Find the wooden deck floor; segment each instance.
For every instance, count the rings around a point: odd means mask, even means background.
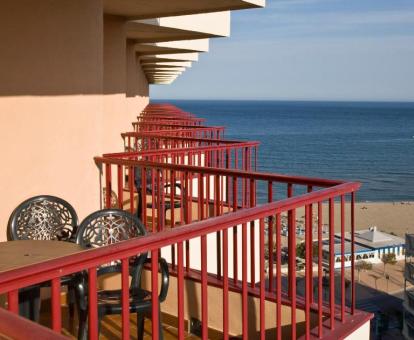
[[[100,334],[100,339],[105,340],[122,339],[122,324],[121,315],[110,315],[112,316],[107,316],[102,320]],[[70,338],[75,339],[77,338],[78,324],[76,313],[74,318],[72,320],[69,316],[68,308],[66,306],[62,306],[62,334]],[[178,333],[177,329],[164,323],[163,332],[164,340],[172,340],[178,339]],[[42,308],[40,323],[47,327],[51,327],[51,316],[48,308]],[[131,314],[130,323],[130,339],[137,339],[137,329],[136,316]],[[152,339],[152,334],[151,330],[152,326],[151,320],[145,319],[144,339]],[[186,333],[185,339],[200,339],[199,337]],[[44,305],[43,301],[41,305]]]

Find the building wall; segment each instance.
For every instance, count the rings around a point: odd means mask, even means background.
[[[111,22],[111,26],[104,24],[101,0],[44,0],[40,2],[28,0],[5,0],[1,2],[0,21],[0,39],[2,46],[0,57],[0,135],[2,157],[0,175],[0,241],[5,241],[7,220],[13,209],[23,200],[34,195],[49,194],[60,196],[73,204],[81,218],[99,207],[99,175],[92,158],[104,152],[121,150],[122,142],[119,133],[130,126],[131,116],[126,113],[126,73],[133,77],[138,75],[137,69],[127,70],[125,41],[120,34],[112,39],[104,38],[104,25],[105,33],[117,31],[119,24]],[[145,79],[141,79],[140,87],[135,88],[136,110],[142,109],[148,101],[148,85]],[[114,48],[125,44],[123,50],[115,54]],[[119,67],[120,76],[114,72],[115,67]]]

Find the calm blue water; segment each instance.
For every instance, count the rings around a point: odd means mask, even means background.
[[[282,173],[361,181],[363,185],[358,195],[359,201],[391,201],[414,200],[414,103],[361,103],[327,102],[288,102],[266,101],[169,101],[182,109],[207,119],[207,125],[223,125],[227,127],[225,135],[229,139],[256,140],[261,142],[259,149],[259,170]]]

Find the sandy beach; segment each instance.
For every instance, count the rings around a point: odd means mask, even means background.
[[[404,237],[405,233],[414,233],[414,202],[405,202],[360,202],[356,203],[355,210],[356,230],[365,229],[371,226],[377,226],[378,230],[390,233],[392,232],[401,237]],[[336,232],[340,231],[340,204],[335,202],[335,228]],[[347,203],[345,207],[345,216],[346,230],[350,231],[350,220],[351,212],[349,203]],[[323,204],[323,225],[328,226],[328,204]],[[299,222],[304,220],[304,209],[302,208],[297,210],[296,216],[298,221]],[[317,207],[313,206],[314,216],[316,216],[317,211]]]

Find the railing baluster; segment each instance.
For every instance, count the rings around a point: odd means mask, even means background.
[[[242,226],[242,336],[243,340],[248,340],[248,294],[247,271],[247,223],[243,223]]]
[[[201,238],[201,284],[202,306],[202,315],[201,319],[202,323],[202,339],[204,340],[208,339],[208,306],[207,283],[207,236],[203,235]]]
[[[155,193],[155,176],[156,172],[154,168],[151,168],[151,198],[152,200],[151,205],[151,209],[152,219],[151,217],[152,223],[152,232],[156,232],[155,215],[156,198]],[[141,191],[146,193],[145,187],[143,187],[142,186]],[[143,208],[146,210],[146,207]]]
[[[323,335],[323,316],[322,312],[323,294],[323,274],[322,259],[323,255],[322,230],[323,223],[322,206],[322,202],[318,202],[318,335],[321,339]]]
[[[282,285],[281,260],[282,262],[281,253],[281,215],[278,213],[276,216],[276,278],[277,282],[276,287],[277,296],[276,300],[277,306],[276,324],[277,330],[277,340],[282,340]]]
[[[171,169],[170,178],[170,202],[171,206],[170,215],[170,227],[173,228],[175,227],[175,192],[176,188],[175,175],[175,171]],[[175,249],[176,249],[174,245],[171,245],[171,260],[172,268],[175,269],[176,260],[175,255]]]
[[[185,223],[187,224],[191,223],[192,218],[191,213],[192,215],[192,202],[190,201],[189,186],[189,174],[187,170],[184,174],[184,180],[185,196],[184,200],[185,204]],[[190,268],[190,243],[187,239],[185,243],[186,245],[185,249],[186,263],[186,270],[188,271]]]
[[[311,259],[312,252],[311,250],[313,246],[312,241],[312,234],[310,216],[310,206],[306,204],[305,209],[305,338],[308,339],[310,338],[310,331],[311,327],[310,312],[311,297],[310,294],[311,284],[310,284],[312,268],[312,257]]]
[[[180,340],[184,339],[184,281],[183,258],[183,243],[179,242],[177,245],[177,250],[178,256],[177,263],[178,267],[177,274],[177,282],[178,286],[177,290],[178,310],[178,337]]]
[[[111,206],[111,202],[112,186],[111,169],[111,165],[110,163],[106,163],[105,166],[105,173],[106,189],[105,202],[105,206],[106,208],[110,208]]]
[[[341,195],[341,213],[340,211],[341,217],[341,270],[341,321],[345,323],[345,199],[344,195]]]
[[[329,260],[329,273],[330,285],[329,289],[330,295],[330,303],[329,301],[330,309],[330,328],[332,331],[335,327],[335,267],[334,269],[335,261],[335,246],[334,223],[334,199],[330,197],[329,202]]]
[[[123,340],[130,340],[130,324],[129,317],[130,319],[129,300],[129,258],[125,258],[121,260],[121,265],[122,273],[121,271],[122,297],[122,336]]]
[[[137,200],[141,199],[142,204],[140,208],[138,204],[137,206],[137,210],[142,210],[138,213],[140,213],[143,220],[144,225],[147,226],[147,219],[148,221],[147,214],[147,168],[143,167],[141,169],[141,192],[137,192]],[[154,190],[152,186],[150,190]]]
[[[355,311],[355,302],[356,298],[355,283],[355,192],[352,192],[351,195],[351,282],[352,286],[351,293],[351,314],[354,315]]]
[[[288,242],[289,249],[292,245],[292,240],[296,231],[293,227],[294,221],[295,221],[292,217],[292,212],[290,209],[287,214],[287,218]],[[292,282],[291,276],[292,272],[296,269],[295,268],[292,264],[292,262],[289,256],[288,265],[288,279],[289,283],[288,288],[288,296],[291,297],[292,295],[291,289],[292,287],[291,280]],[[293,185],[290,183],[288,183],[287,188],[287,197],[289,198],[293,196]],[[290,248],[289,251],[290,253]],[[293,229],[293,233],[292,232]]]
[[[313,206],[311,203],[309,206],[309,221],[310,225],[309,226],[311,231],[309,235],[311,245],[312,245],[309,250],[310,250],[310,260],[313,266],[313,256],[314,258],[313,250],[314,252],[313,245]],[[309,281],[309,285],[310,303],[314,303],[313,288],[313,268],[309,273],[310,277]],[[310,193],[314,190],[312,185],[308,185],[307,188],[307,192]]]
[[[61,305],[60,300],[61,296],[60,291],[61,286],[60,279],[59,277],[51,280],[51,307],[52,325],[52,329],[56,332],[60,333],[61,331],[62,325],[61,310]]]
[[[214,207],[215,209],[214,216],[220,216],[220,178],[217,174],[214,177],[215,190]],[[220,281],[221,277],[221,232],[219,231],[217,232],[216,233],[216,240],[217,266],[216,271],[217,269],[217,277]]]
[[[233,228],[233,281],[236,286],[238,282],[238,227],[236,224]],[[236,176],[234,176],[233,179],[233,212],[236,212],[238,208],[237,200],[238,185]]]
[[[19,303],[18,290],[16,289],[17,290],[12,290],[8,292],[8,309],[9,311],[14,313],[17,314],[19,313]]]
[[[89,340],[97,340],[99,336],[98,331],[98,324],[99,320],[98,317],[97,294],[97,271],[95,267],[93,267],[88,269],[88,291],[89,313]]]
[[[133,214],[134,212],[134,169],[131,165],[129,168],[128,166],[128,182],[130,197],[129,196],[130,202],[130,213]]]
[[[203,205],[203,201],[204,201],[201,195],[201,193],[203,185],[203,175],[200,171],[197,176],[198,185],[197,202],[197,220],[200,221],[202,220],[201,216],[202,216]]]
[[[157,340],[159,339],[159,332],[163,330],[159,328],[159,321],[160,323],[159,314],[160,314],[158,296],[158,250],[152,250],[151,253],[151,294],[152,302],[151,300],[152,308],[152,339]]]
[[[291,309],[291,338],[296,340],[296,213],[295,209],[289,211],[290,213],[291,225],[288,231],[289,235],[291,235],[288,252],[289,252],[288,259],[289,257],[290,268],[292,268],[292,272],[289,272],[290,281],[289,284],[290,289]]]
[[[260,228],[259,235],[260,257],[260,338],[265,340],[265,269],[264,242],[264,219],[260,218],[259,222]]]
[[[204,180],[204,176],[201,172],[200,174],[200,180],[199,195],[201,198],[201,203],[200,216],[200,220],[204,220],[205,218],[205,206],[204,202],[206,202],[206,204],[208,204],[208,200],[205,199],[205,192],[204,187],[205,189]]]
[[[118,207],[119,209],[123,209],[123,189],[124,191],[123,184],[123,175],[124,175],[123,171],[123,167],[122,165],[118,165],[117,168],[117,173],[118,191]]]
[[[273,282],[274,278],[273,271],[273,238],[273,217],[269,215],[268,220],[268,264],[269,282],[268,291],[271,292],[273,291]],[[273,182],[269,180],[268,185],[268,201],[269,203],[273,201]]]
[[[161,178],[162,176],[161,170],[157,169],[156,172],[156,204],[157,214],[156,212],[157,218],[157,227],[156,229],[159,233],[159,231],[163,230],[163,199],[164,189]]]
[[[223,229],[223,274],[222,278],[223,284],[223,336],[224,340],[229,340],[229,306],[228,291],[229,287],[228,278],[228,229]]]
[[[255,267],[256,263],[255,258],[255,221],[251,221],[250,224],[250,263],[251,273],[250,280],[251,280],[250,284],[253,289],[255,286]],[[250,189],[250,207],[254,207],[255,205],[255,180],[251,178],[249,187]]]

